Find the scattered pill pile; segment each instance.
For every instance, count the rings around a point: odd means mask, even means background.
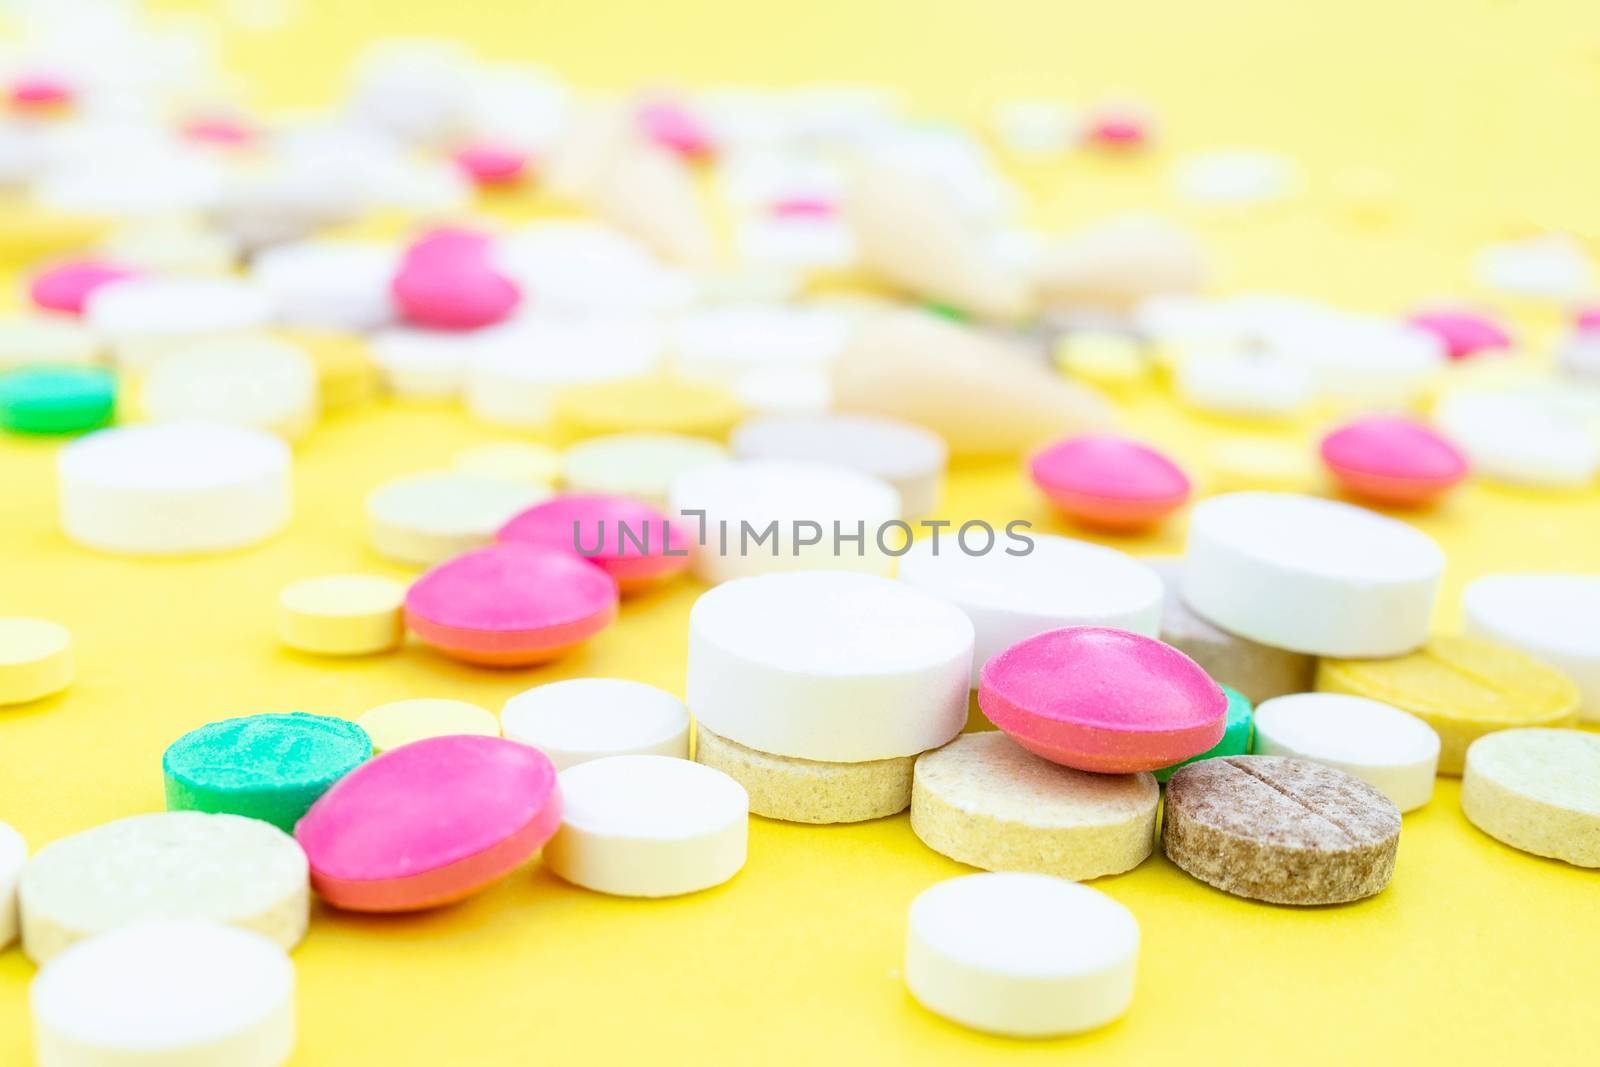
[[[473,896],[535,859],[571,888],[635,899],[738,893],[755,817],[807,825],[899,817],[927,848],[971,869],[909,899],[903,979],[918,1004],[965,1027],[1015,1038],[1071,1034],[1112,1023],[1134,1004],[1141,927],[1114,893],[1076,884],[1165,862],[1194,878],[1197,913],[1219,892],[1284,906],[1360,905],[1404,873],[1404,816],[1433,803],[1438,775],[1461,777],[1459,831],[1584,868],[1600,859],[1600,574],[1529,571],[1537,552],[1454,561],[1426,530],[1479,485],[1592,498],[1600,471],[1600,361],[1593,270],[1580,243],[1508,244],[1485,249],[1476,270],[1494,288],[1549,303],[1569,318],[1555,361],[1513,320],[1460,302],[1360,313],[1305,296],[1215,292],[1212,248],[1163,218],[1118,216],[1057,235],[1019,223],[1016,188],[977,131],[910,120],[884,95],[663,93],[584,99],[541,68],[488,64],[440,43],[377,45],[358,62],[348,98],[317,118],[203,111],[204,80],[147,86],[149,109],[112,111],[124,84],[82,63],[9,76],[0,162],[48,228],[45,253],[15,264],[28,310],[0,321],[0,447],[53,449],[59,530],[82,559],[177,567],[288,536],[315,439],[372,404],[436,406],[499,436],[416,471],[376,465],[348,545],[371,569],[301,575],[258,604],[262,651],[320,669],[403,661],[436,685],[338,713],[219,707],[147,757],[167,804],[33,846],[0,821],[0,938],[40,965],[30,1001],[42,1067],[279,1067],[294,1049],[294,947],[318,932],[313,897],[342,912],[419,912]],[[1139,104],[1014,100],[996,110],[993,137],[1015,160],[1152,152],[1159,129]],[[47,618],[0,617],[0,750],[12,706],[71,712],[98,650]],[[700,586],[682,627],[684,695],[626,678],[541,675],[690,582]],[[1214,212],[1261,212],[1299,195],[1300,165],[1266,149],[1195,153],[1173,171],[1177,196]],[[1127,401],[1165,393],[1205,428],[1205,448],[1178,450],[1123,425]],[[1003,464],[1008,495],[982,517],[945,512],[948,477]],[[498,712],[452,694],[452,679],[475,670],[528,681]],[[1449,569],[1471,568],[1456,628],[1442,592]],[[1298,448],[1257,430],[1314,425]]]

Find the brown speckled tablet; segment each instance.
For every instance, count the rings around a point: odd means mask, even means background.
[[[1161,838],[1165,853],[1177,866],[1201,881],[1235,895],[1281,904],[1314,905],[1348,902],[1376,894],[1386,887],[1393,873],[1402,817],[1393,802],[1373,787],[1342,771],[1306,760],[1271,756],[1239,756],[1206,760],[1183,767],[1169,780]]]

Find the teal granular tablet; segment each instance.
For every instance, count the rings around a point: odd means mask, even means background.
[[[1242,755],[1249,753],[1253,734],[1253,708],[1248,699],[1240,692],[1226,685],[1220,685],[1228,699],[1225,730],[1222,739],[1210,750],[1154,772],[1156,779],[1164,784],[1177,769],[1190,763],[1215,757]]]
[[[0,375],[0,426],[13,432],[45,435],[83,432],[104,426],[112,422],[116,400],[116,382],[112,373],[101,368],[72,366],[39,366],[20,368]]]
[[[183,735],[168,748],[163,758],[167,809],[229,813],[260,819],[291,833],[303,814],[329,787],[372,755],[371,739],[359,725],[337,718],[301,713],[253,715],[214,722]]]

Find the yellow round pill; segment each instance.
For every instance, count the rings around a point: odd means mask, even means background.
[[[492,712],[469,702],[447,699],[429,699],[425,698],[396,701],[373,707],[355,720],[370,736],[376,754],[413,742],[439,736],[470,734],[499,737],[501,733],[499,722]]]
[[[551,447],[535,443],[513,442],[500,442],[471,447],[455,454],[453,465],[458,471],[477,476],[523,482],[552,488],[559,479],[563,466],[563,454]]]
[[[1508,728],[1566,726],[1576,722],[1579,695],[1576,683],[1562,673],[1507,646],[1479,638],[1440,634],[1415,653],[1384,659],[1321,659],[1316,670],[1316,690],[1350,694],[1384,702],[1421,717],[1441,736],[1439,774],[1461,775],[1468,746],[1480,736]]]
[[[1118,395],[1130,393],[1151,381],[1153,368],[1139,341],[1130,335],[1109,331],[1088,331],[1064,335],[1055,346],[1054,358],[1057,368],[1063,373]]]
[[[718,438],[725,437],[744,413],[736,395],[729,388],[718,383],[666,377],[648,377],[570,386],[557,391],[552,406],[557,427],[567,436],[574,438],[626,432],[679,433]]]
[[[1229,437],[1217,440],[1209,450],[1209,491],[1217,493],[1257,490],[1298,493],[1313,493],[1322,479],[1311,448],[1300,444],[1263,438]]]
[[[60,624],[40,619],[14,617],[0,619],[0,705],[24,703],[51,695],[64,689],[73,681],[74,673],[70,632]]]
[[[402,610],[406,587],[402,582],[378,576],[352,574],[317,577],[294,582],[283,590],[279,599],[279,637],[285,645],[305,652],[335,656],[372,654],[397,648],[404,637]]]

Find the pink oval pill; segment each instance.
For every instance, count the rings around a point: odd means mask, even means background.
[[[1320,447],[1321,457],[1340,486],[1353,495],[1377,503],[1412,507],[1431,501],[1461,481],[1468,472],[1468,461],[1462,452],[1446,438],[1422,423],[1399,417],[1378,416],[1360,419],[1325,435]]]
[[[34,277],[29,288],[30,299],[39,308],[80,315],[90,294],[104,285],[134,277],[137,271],[110,263],[88,259],[80,259],[60,263],[43,271]]]
[[[508,521],[496,535],[500,542],[531,544],[576,554],[609,573],[623,593],[631,592],[681,572],[688,566],[691,535],[655,508],[627,497],[602,494],[563,494],[529,508]]]
[[[1091,115],[1086,126],[1086,137],[1091,143],[1114,149],[1130,149],[1142,147],[1151,139],[1151,124],[1148,117],[1140,110],[1126,105],[1104,106]]]
[[[1600,332],[1600,306],[1584,308],[1576,314],[1574,320],[1574,328],[1581,333]]]
[[[1109,530],[1130,531],[1150,526],[1182,506],[1190,494],[1190,481],[1180,468],[1160,452],[1132,440],[1109,434],[1088,434],[1061,441],[1037,453],[1029,463],[1033,480],[1058,509],[1082,524]]]
[[[830,218],[837,214],[837,204],[831,199],[819,196],[790,196],[773,201],[769,207],[769,213],[776,218],[801,219],[819,219]]]
[[[1027,749],[1053,762],[1094,773],[1127,773],[1157,769],[1209,750],[1220,741],[1226,728],[1227,695],[1194,661],[1163,642],[1125,631],[1098,627],[1076,627],[1050,631],[1017,643],[991,658],[981,670],[979,704],[988,719]]]
[[[710,156],[714,149],[714,142],[709,129],[688,109],[674,101],[658,100],[641,104],[636,112],[636,121],[642,133],[661,147],[687,158],[700,159]]]
[[[1464,359],[1481,353],[1512,348],[1511,335],[1491,318],[1468,309],[1434,309],[1413,314],[1409,320],[1410,324],[1434,334],[1444,345],[1448,356],[1453,360]]]
[[[10,98],[13,105],[22,109],[45,109],[62,106],[71,102],[75,94],[74,86],[64,77],[48,73],[34,73],[20,76],[11,83]]]
[[[453,259],[459,251],[432,254],[424,259],[403,264],[393,279],[391,290],[403,317],[414,325],[443,330],[468,330],[481,328],[503,321],[513,313],[521,301],[521,291],[515,282],[483,262],[465,257]]]
[[[477,185],[487,187],[497,187],[515,184],[523,178],[529,160],[526,154],[506,147],[490,144],[479,144],[465,147],[456,152],[453,158],[458,168]]]
[[[253,131],[241,121],[225,116],[209,116],[201,115],[187,120],[182,127],[183,136],[191,141],[228,147],[243,145],[254,139]]]
[[[418,910],[459,900],[503,877],[532,856],[559,829],[562,807],[554,765],[538,748],[481,734],[434,737],[395,748],[359,766],[321,796],[295,826],[295,837],[308,857],[313,888],[332,906],[358,911],[385,912]]]
[[[522,666],[553,660],[604,629],[616,616],[619,590],[610,575],[571,552],[527,544],[505,543],[471,551],[436,566],[417,579],[408,590],[405,603],[406,623],[419,638],[447,655],[468,662],[492,666]]]

